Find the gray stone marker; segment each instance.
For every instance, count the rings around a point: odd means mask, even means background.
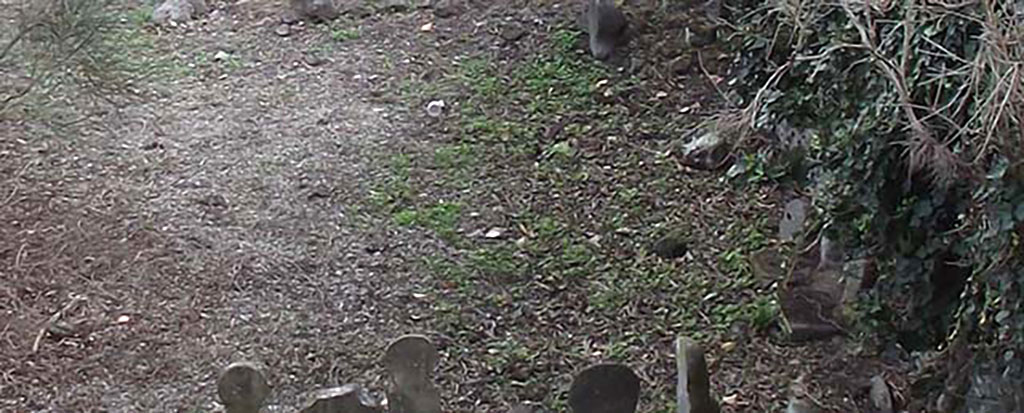
[[[881,413],[894,413],[894,407],[891,392],[884,377],[880,375],[877,375],[871,378],[870,385],[869,398],[874,408],[874,412]]]
[[[269,387],[264,376],[254,364],[246,362],[240,362],[229,365],[223,372],[217,382],[218,397],[224,405],[227,413],[257,413],[263,405],[269,394]]]
[[[782,216],[779,222],[778,237],[784,241],[794,241],[802,231],[807,217],[808,202],[804,199],[800,198],[796,198],[791,200],[785,204]]]
[[[625,42],[626,32],[628,22],[625,16],[618,8],[613,0],[588,0],[583,17],[585,28],[589,36],[589,44],[592,55],[601,60],[606,60],[611,56],[616,48]]]
[[[592,366],[577,374],[571,385],[569,393],[569,404],[573,413],[634,413],[638,404],[640,387],[640,381],[632,369],[624,365],[613,363],[606,363]]]
[[[441,413],[440,396],[429,377],[438,362],[439,357],[436,348],[426,337],[419,335],[408,335],[399,338],[388,347],[384,359],[390,378],[390,388],[388,392],[389,411],[393,413]]]
[[[382,410],[378,404],[373,401],[363,388],[355,384],[348,384],[343,386],[331,388],[319,391],[314,395],[315,399],[309,406],[302,410],[302,413],[380,413]]]
[[[716,413],[720,411],[718,403],[710,395],[710,378],[703,348],[692,340],[685,337],[678,337],[676,341],[677,387],[677,413]]]

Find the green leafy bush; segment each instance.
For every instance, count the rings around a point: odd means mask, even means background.
[[[743,139],[744,149],[786,164],[795,146],[801,147],[799,168],[786,168],[785,179],[810,190],[824,230],[860,255],[874,256],[881,265],[881,278],[871,293],[884,310],[891,337],[910,349],[925,350],[972,344],[1002,358],[1024,350],[1024,315],[1020,307],[1024,278],[1021,241],[1024,234],[1024,85],[1024,14],[1011,2],[982,1],[951,4],[938,2],[869,0],[865,2],[781,1],[735,5],[736,82],[745,107],[742,120],[763,139]]]

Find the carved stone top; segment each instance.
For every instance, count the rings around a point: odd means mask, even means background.
[[[218,396],[225,407],[228,413],[257,413],[263,405],[269,394],[270,389],[264,376],[254,364],[246,362],[240,362],[229,365],[223,372],[218,380],[217,385]]]

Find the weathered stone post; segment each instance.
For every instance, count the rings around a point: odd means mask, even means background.
[[[388,347],[384,359],[386,367],[390,376],[390,388],[388,392],[389,413],[441,413],[439,392],[434,386],[430,378],[430,374],[437,364],[439,357],[436,349],[426,337],[419,335],[408,335],[399,338]]]
[[[699,344],[685,337],[678,337],[676,343],[677,379],[677,413],[716,413],[720,411],[718,403],[710,395],[710,379],[703,349]]]

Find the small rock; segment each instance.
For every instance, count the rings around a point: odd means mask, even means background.
[[[883,376],[877,375],[871,378],[871,386],[869,396],[872,403],[877,413],[893,413],[893,402],[891,392]]]
[[[459,13],[459,8],[453,4],[455,2],[452,0],[436,0],[431,2],[430,6],[433,10],[434,15],[439,18],[447,18],[455,16]]]
[[[497,228],[493,228],[489,230],[484,234],[484,238],[490,239],[494,239],[498,238],[502,236],[502,233],[501,229]]]
[[[275,34],[276,34],[281,37],[286,37],[290,35],[291,33],[290,26],[287,24],[279,24],[275,30]]]
[[[286,10],[281,14],[280,19],[281,23],[288,25],[294,24],[299,22],[300,20],[299,16],[295,12],[294,10]]]
[[[713,43],[717,40],[717,28],[711,24],[694,24],[686,29],[686,43],[691,46],[699,48],[707,46]]]
[[[58,320],[47,325],[47,332],[51,338],[58,339],[76,336],[76,326],[64,320]]]
[[[680,155],[682,163],[686,166],[702,170],[713,170],[724,166],[729,155],[729,146],[726,141],[713,127],[708,127],[703,130],[697,138],[683,145]]]
[[[507,43],[512,43],[516,42],[525,37],[527,33],[522,27],[518,26],[507,26],[502,29],[500,34],[501,38]]]
[[[792,382],[790,386],[790,396],[787,407],[786,413],[816,413],[820,412],[820,408],[814,403],[809,395],[809,391],[805,383],[805,377],[801,376]]]
[[[230,54],[227,52],[222,50],[217,52],[213,55],[213,60],[219,62],[228,60],[230,58]]]
[[[290,5],[293,12],[300,18],[308,19],[316,21],[330,21],[335,19],[341,15],[335,0],[290,0]]]
[[[397,13],[403,13],[409,11],[411,7],[408,0],[384,0],[381,5],[381,9],[386,12]]]
[[[208,12],[208,7],[205,0],[166,0],[154,9],[152,16],[152,21],[160,25],[186,22]]]
[[[421,32],[432,32],[434,29],[434,25],[431,21],[427,23],[422,25],[419,29]]]
[[[312,67],[320,66],[327,63],[327,59],[324,58],[316,54],[306,54],[303,59],[306,64]]]
[[[428,103],[426,110],[427,114],[432,117],[437,117],[441,116],[446,105],[443,100],[436,100]]]
[[[680,233],[670,233],[657,240],[652,249],[655,255],[665,259],[672,259],[682,257],[688,250],[685,238]]]

